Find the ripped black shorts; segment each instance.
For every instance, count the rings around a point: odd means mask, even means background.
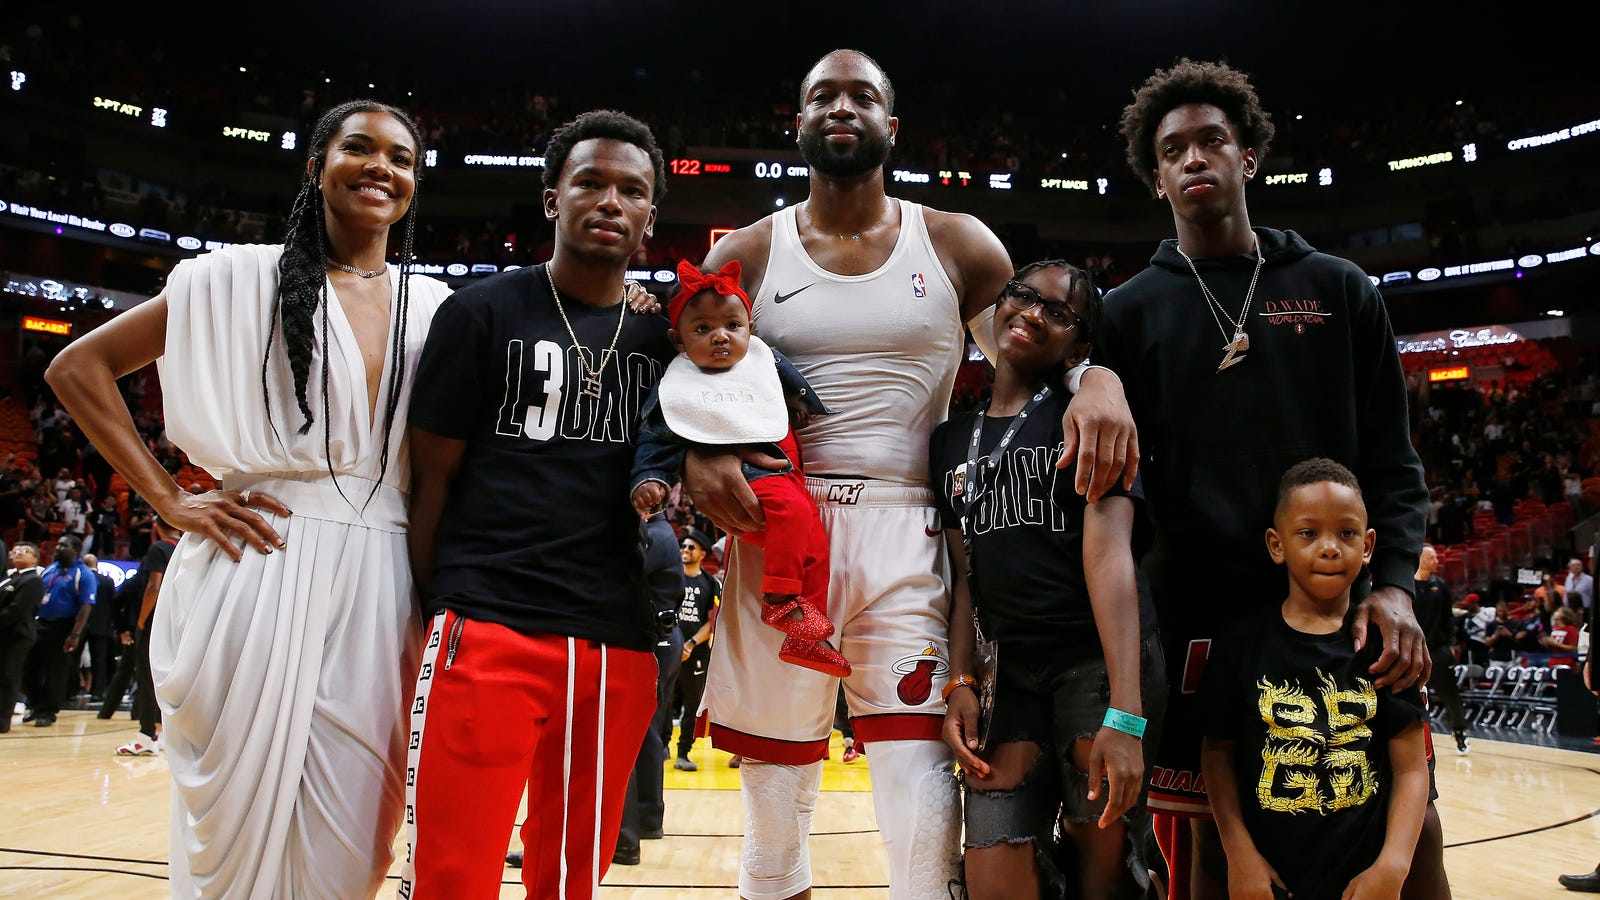
[[[1094,802],[1087,799],[1087,775],[1073,763],[1073,749],[1078,739],[1093,738],[1102,726],[1109,700],[1109,680],[1104,658],[1007,659],[1004,646],[1000,649],[994,713],[987,744],[989,750],[1009,742],[1033,742],[1041,748],[1037,763],[1014,790],[982,790],[968,787],[965,793],[966,848],[982,848],[1004,843],[1048,843],[1053,837],[1058,816],[1069,823],[1098,820],[1107,800],[1104,790]],[[1160,738],[1160,729],[1168,688],[1160,640],[1154,633],[1141,642],[1140,677],[1142,716],[1149,721],[1143,741],[1147,774]],[[1143,790],[1140,803],[1131,813],[1142,814]]]

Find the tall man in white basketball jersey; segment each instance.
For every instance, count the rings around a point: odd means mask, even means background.
[[[854,668],[843,684],[857,740],[870,744],[876,815],[889,856],[891,898],[945,898],[960,853],[958,793],[950,755],[939,739],[946,678],[947,562],[927,482],[927,446],[932,427],[944,419],[964,346],[962,325],[991,307],[1012,272],[1008,254],[992,232],[972,216],[942,212],[886,196],[882,169],[898,130],[892,84],[877,63],[859,51],[837,50],[823,57],[803,80],[797,142],[810,168],[810,198],[725,237],[713,247],[702,267],[739,259],[759,334],[793,361],[833,412],[800,431],[806,479],[830,535],[832,574],[827,610],[840,631],[834,641]],[[749,900],[809,897],[811,876],[806,844],[838,688],[835,679],[776,662],[781,633],[759,621],[761,560],[756,548],[730,541],[730,565],[706,691],[714,745],[745,757],[741,780],[747,814],[739,893]],[[760,509],[739,471],[737,455],[691,451],[685,478],[697,507],[730,531],[760,528]]]

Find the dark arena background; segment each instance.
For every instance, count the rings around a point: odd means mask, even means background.
[[[1475,736],[1471,754],[1455,755],[1443,717],[1433,719],[1447,866],[1457,898],[1555,897],[1557,874],[1589,871],[1600,857],[1600,774],[1595,703],[1574,667],[1522,637],[1575,558],[1594,573],[1600,488],[1600,121],[1591,27],[1573,5],[1297,4],[1229,1],[757,4],[467,0],[457,3],[81,6],[13,1],[0,16],[0,540],[52,543],[72,525],[60,515],[58,485],[70,481],[103,517],[93,530],[101,570],[120,584],[149,545],[150,509],[88,444],[43,380],[45,367],[71,341],[157,294],[178,261],[232,243],[279,243],[316,117],[344,99],[373,98],[407,109],[425,134],[415,266],[455,287],[550,258],[555,234],[540,205],[543,152],[552,129],[589,108],[620,108],[651,125],[670,166],[657,224],[629,273],[664,300],[673,291],[678,260],[700,261],[721,234],[806,198],[809,172],[794,143],[800,78],[819,55],[842,46],[871,53],[894,81],[900,133],[884,174],[890,195],[978,217],[1000,237],[1015,264],[1061,256],[1113,288],[1144,268],[1173,217],[1127,166],[1117,117],[1146,75],[1181,58],[1227,61],[1250,75],[1278,133],[1247,195],[1254,224],[1295,229],[1318,249],[1355,261],[1383,293],[1409,384],[1413,435],[1434,498],[1428,530],[1452,597],[1498,611],[1507,635],[1480,666],[1463,645],[1456,671]],[[139,734],[126,709],[101,720],[97,663],[53,726],[0,734],[0,897],[166,897],[168,773],[164,757],[115,754]],[[603,897],[734,897],[741,823],[737,770],[704,740],[694,750],[698,772],[667,768],[665,839],[644,844],[641,864],[611,868]],[[810,847],[819,897],[887,897],[886,874],[867,786],[868,756],[846,762],[835,734]],[[153,364],[120,383],[142,436],[182,486],[216,484],[164,436],[160,382]],[[986,392],[990,369],[970,344],[952,405],[970,409]],[[501,896],[523,896],[517,872],[508,868]]]

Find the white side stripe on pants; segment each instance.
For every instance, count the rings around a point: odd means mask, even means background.
[[[596,777],[592,859],[593,871],[593,896],[598,896],[600,877],[600,866],[602,823],[602,799],[604,795],[605,759],[605,735],[607,684],[607,646],[601,643],[601,648],[596,758],[594,769]]]
[[[443,636],[443,626],[446,614],[442,611],[434,617],[419,670],[414,701],[411,709],[405,782],[405,819],[408,835],[408,849],[397,894],[399,900],[409,900],[414,890],[417,831],[415,810],[417,799],[417,774],[426,715],[426,705]]]
[[[560,879],[559,894],[560,900],[566,900],[567,862],[567,826],[569,819],[572,743],[572,720],[574,707],[575,653],[575,639],[569,636],[567,640],[568,659],[567,664],[566,705],[566,719],[564,725],[562,826],[560,848]]]

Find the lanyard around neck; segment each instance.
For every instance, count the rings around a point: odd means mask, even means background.
[[[962,489],[961,525],[964,537],[968,532],[968,522],[979,498],[980,444],[989,403],[986,399],[977,411],[970,442]],[[994,470],[1015,436],[1032,412],[1051,395],[1051,388],[1047,385],[1039,390],[1013,419],[997,445],[990,452],[986,460],[981,466],[984,476],[982,482],[987,488],[989,480],[988,474]]]

